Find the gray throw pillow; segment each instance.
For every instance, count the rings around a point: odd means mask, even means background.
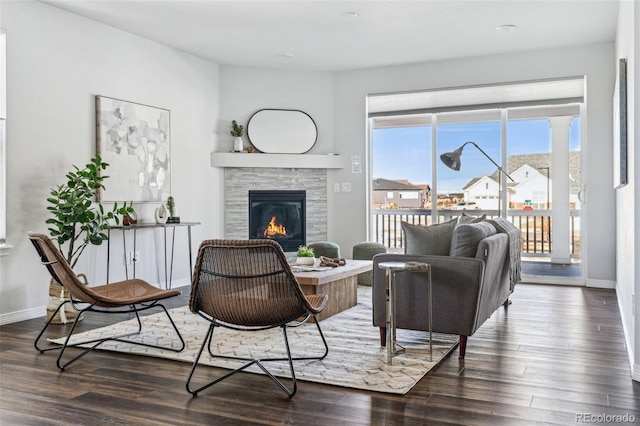
[[[479,223],[464,224],[455,228],[452,238],[449,254],[450,256],[471,257],[475,257],[478,244],[482,239],[497,233],[496,228],[488,222],[477,222]]]
[[[473,223],[477,223],[486,220],[486,213],[481,216],[472,216],[468,215],[464,212],[462,212],[462,214],[458,217],[456,226],[459,226],[463,224]]]
[[[439,255],[448,256],[451,243],[451,240],[457,219],[453,219],[447,222],[428,226],[422,225],[416,225],[405,222],[401,222],[401,224],[405,239],[405,254],[416,255]]]

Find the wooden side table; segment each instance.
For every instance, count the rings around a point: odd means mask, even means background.
[[[432,361],[432,290],[431,269],[430,264],[418,262],[382,262],[377,266],[386,271],[386,326],[387,330],[386,335],[386,345],[387,351],[386,358],[387,364],[392,364],[393,356],[409,351],[396,343],[396,299],[395,301],[396,274],[406,272],[423,272],[427,274],[428,297],[429,317],[429,361]]]

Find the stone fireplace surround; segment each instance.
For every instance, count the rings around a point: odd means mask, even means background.
[[[327,169],[267,168],[228,167],[224,169],[225,233],[225,239],[248,239],[248,194],[249,190],[306,190],[306,238],[307,244],[327,240]]]

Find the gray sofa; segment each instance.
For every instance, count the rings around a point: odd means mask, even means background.
[[[385,345],[386,328],[386,272],[377,266],[382,262],[397,261],[415,261],[429,263],[432,269],[433,314],[433,332],[460,335],[460,357],[464,359],[467,339],[502,305],[507,305],[515,284],[519,280],[520,246],[519,230],[504,219],[489,222],[479,218],[466,221],[475,223],[460,223],[456,220],[428,227],[403,223],[406,245],[406,254],[378,254],[373,259],[373,325],[380,328],[381,345]],[[398,274],[396,280],[396,327],[400,329],[428,330],[428,320],[427,287],[424,273],[407,273]]]

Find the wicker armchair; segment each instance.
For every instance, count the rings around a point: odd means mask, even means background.
[[[180,290],[162,290],[140,279],[132,279],[99,286],[90,287],[85,285],[80,281],[56,246],[47,235],[35,233],[29,233],[29,237],[41,259],[41,263],[46,266],[54,280],[69,290],[70,298],[60,304],[37,337],[34,343],[35,348],[42,353],[53,350],[60,350],[56,363],[59,369],[63,370],[68,366],[105,342],[115,340],[143,346],[165,349],[176,352],[182,351],[185,346],[184,340],[166,308],[158,301],[180,295]],[[133,332],[103,338],[95,340],[78,342],[69,344],[70,339],[82,315],[89,312],[97,312],[111,314],[127,314],[134,313],[138,323],[138,330]],[[138,313],[159,306],[166,314],[180,341],[180,345],[167,347],[139,342],[124,338],[139,334],[142,329],[142,325]],[[60,309],[64,308],[69,303],[78,313],[69,331],[63,344],[42,348],[38,344],[40,340]],[[77,347],[83,345],[91,345],[81,353],[65,363],[61,362],[66,349],[70,347]]]
[[[281,246],[272,240],[206,240],[201,243],[195,265],[190,298],[190,310],[211,322],[186,383],[187,391],[195,397],[201,391],[255,364],[268,376],[291,398],[297,389],[293,360],[322,360],[328,353],[328,347],[319,323],[315,322],[325,349],[323,354],[315,356],[292,358],[286,333],[289,327],[299,326],[322,311],[328,299],[326,295],[304,295],[287,261]],[[214,354],[212,350],[213,333],[217,326],[244,331],[258,331],[281,327],[287,354],[287,358],[263,358],[233,357]],[[192,390],[191,383],[205,345],[211,357],[241,360],[246,364],[205,385]],[[292,389],[288,388],[262,365],[270,361],[288,361],[292,380]]]

